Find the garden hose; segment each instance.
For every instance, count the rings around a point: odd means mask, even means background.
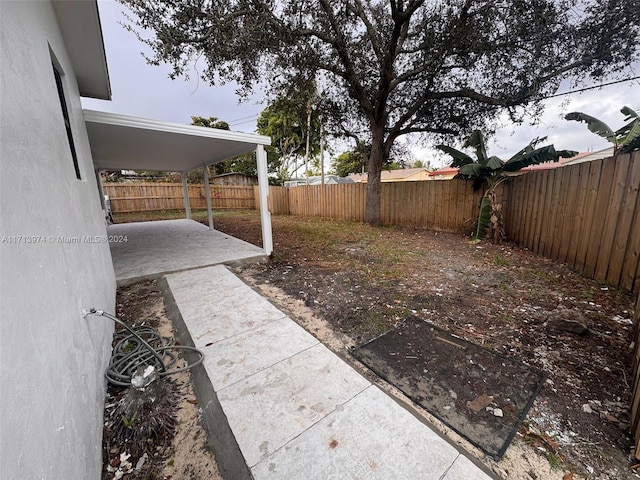
[[[160,376],[170,375],[186,371],[202,363],[204,359],[204,353],[196,348],[171,344],[154,329],[147,326],[131,327],[114,316],[106,312],[92,308],[88,313],[108,318],[127,330],[129,334],[116,333],[115,338],[116,342],[105,376],[108,382],[113,385],[127,387],[131,385],[131,378],[141,366],[153,366]],[[176,350],[193,351],[198,355],[198,359],[194,362],[183,367],[169,371],[177,360]]]

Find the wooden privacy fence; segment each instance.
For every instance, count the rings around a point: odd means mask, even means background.
[[[640,458],[640,343],[640,294],[637,294],[636,301],[634,319],[633,339],[634,343],[633,368],[633,378],[634,380],[632,388],[631,429],[634,436],[636,448],[635,454],[636,458]]]
[[[289,211],[291,215],[310,216],[345,220],[360,221],[364,220],[364,214],[366,190],[366,184],[358,183],[342,184],[308,186],[301,186],[288,189],[289,203]]]
[[[381,184],[381,219],[384,224],[411,225],[422,228],[450,231],[470,231],[482,193],[473,194],[470,181],[452,180],[450,181],[395,182]],[[364,220],[366,189],[366,183],[305,186],[290,188],[270,186],[268,199],[270,212],[274,214],[287,214],[357,221]],[[105,195],[109,195],[113,213],[159,210],[184,209],[182,184],[142,183],[104,184]],[[259,186],[210,186],[213,209],[259,209]],[[203,185],[188,185],[191,208],[206,208],[205,190]]]
[[[640,286],[640,152],[635,152],[631,155],[625,155],[532,173],[513,178],[506,186],[504,215],[505,227],[508,238],[538,254],[566,264],[585,275],[639,293]]]
[[[498,193],[498,200],[503,206],[505,228],[508,238],[538,254],[566,264],[585,275],[636,292],[640,292],[640,152],[548,170],[527,173],[510,179]],[[482,192],[473,193],[470,181],[459,180],[437,181],[395,182],[381,184],[381,219],[383,223],[454,232],[472,232]],[[288,214],[358,221],[364,220],[366,184],[353,183],[347,184],[303,186],[291,188],[269,187],[269,208],[272,214]],[[113,212],[123,212],[184,208],[181,184],[129,183],[131,184],[105,184],[105,193],[110,196]],[[228,186],[211,186],[213,209],[259,209],[258,187]],[[191,184],[189,191],[192,208],[206,208],[204,186]]]
[[[270,186],[269,189],[268,202],[268,206],[270,213],[278,215],[277,214],[287,215],[290,213],[289,206],[289,194],[287,188],[275,186]],[[260,206],[259,187],[255,185],[254,190],[254,209],[259,210]]]
[[[105,194],[109,196],[112,210],[115,213],[177,209],[185,209],[182,184],[144,183],[133,183],[111,184],[106,183],[104,187]],[[213,209],[255,209],[254,186],[226,186],[210,185],[212,203]],[[189,185],[188,188],[191,208],[206,208],[205,186],[201,185]]]
[[[482,192],[473,193],[470,181],[458,180],[444,181],[390,182],[381,184],[381,221],[385,224],[404,225],[435,230],[454,231],[470,231],[477,212]],[[303,186],[289,189],[289,214],[304,216],[318,216],[326,218],[359,221],[364,220],[366,191],[366,183]]]

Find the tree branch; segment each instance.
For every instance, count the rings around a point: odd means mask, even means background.
[[[330,0],[320,0],[320,3],[329,20],[332,29],[336,35],[336,39],[332,44],[341,60],[345,69],[345,78],[349,84],[355,97],[366,114],[371,115],[373,112],[373,107],[370,101],[367,97],[365,89],[360,82],[359,77],[356,72],[354,64],[346,47],[346,42],[340,29],[340,25],[334,15],[331,6]]]
[[[351,7],[347,1],[347,8],[352,12],[358,16],[365,26],[369,41],[379,62],[383,62],[382,46],[377,35],[378,32],[369,20],[362,4],[360,0],[354,0],[354,3],[357,8]]]

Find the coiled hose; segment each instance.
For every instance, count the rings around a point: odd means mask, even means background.
[[[113,352],[105,376],[108,382],[113,385],[127,387],[131,385],[131,377],[140,366],[153,366],[160,376],[170,375],[189,370],[203,362],[205,353],[193,347],[170,344],[152,328],[147,326],[131,327],[114,316],[106,312],[92,308],[88,313],[108,318],[127,330],[130,335],[116,334],[117,343],[113,348]],[[183,367],[169,371],[177,360],[177,356],[174,352],[178,350],[193,351],[198,355],[198,359],[194,362]]]

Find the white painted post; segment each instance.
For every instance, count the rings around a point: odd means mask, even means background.
[[[212,209],[212,204],[210,187],[209,180],[208,165],[205,164],[203,167],[204,180],[205,188],[205,195],[207,207],[208,217],[208,223],[210,230],[214,229]]]
[[[102,170],[100,170],[96,169],[95,171],[96,179],[98,186],[100,197],[100,202],[103,209],[107,214],[106,209],[105,196],[103,183],[101,174]]]
[[[101,174],[102,170],[95,169],[96,179],[99,191],[100,198],[100,202],[104,213],[105,218],[105,222],[107,226],[113,223],[113,218],[110,211],[110,207],[107,206],[107,204],[104,191],[104,187]]]
[[[192,219],[192,215],[190,205],[189,193],[188,191],[187,176],[188,172],[181,172],[181,176],[183,189],[184,202],[186,214],[186,218],[190,220]]]
[[[266,255],[271,255],[273,248],[273,244],[271,220],[268,204],[268,200],[269,188],[267,170],[267,157],[263,145],[257,145],[256,153],[259,189],[260,208],[263,244],[263,248]]]

